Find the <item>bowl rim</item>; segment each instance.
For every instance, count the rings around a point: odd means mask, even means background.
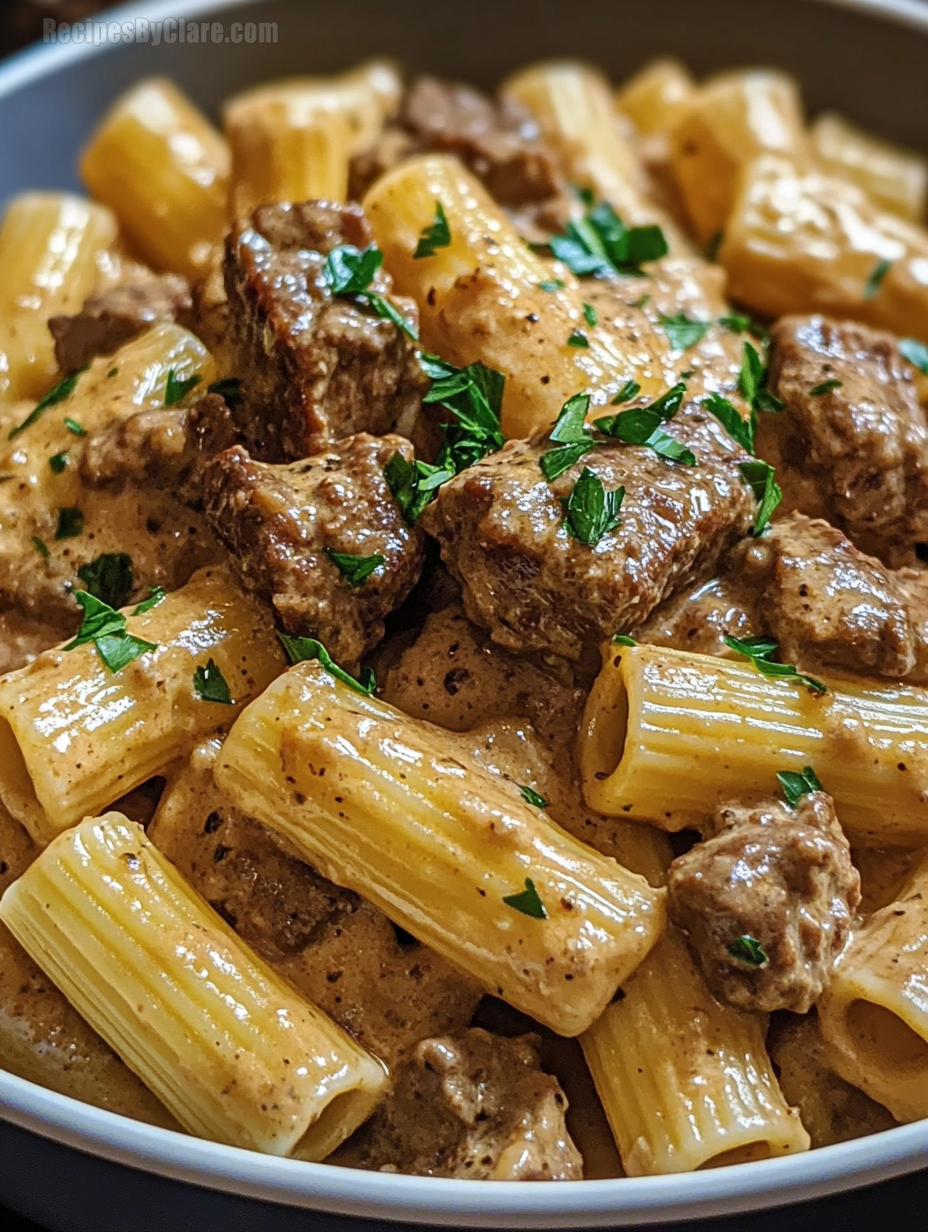
[[[0,1119],[65,1146],[155,1175],[248,1198],[327,1213],[424,1224],[439,1221],[445,1226],[519,1228],[588,1228],[641,1225],[751,1211],[815,1198],[893,1178],[928,1165],[928,1119],[802,1154],[704,1171],[649,1177],[592,1180],[566,1185],[529,1185],[522,1182],[496,1182],[492,1184],[364,1171],[269,1156],[203,1140],[140,1122],[48,1090],[0,1069]],[[0,98],[106,48],[77,44],[53,44],[28,48],[0,63]],[[137,0],[106,12],[107,20],[116,22],[229,13],[240,7],[269,0]],[[803,0],[858,12],[907,26],[928,36],[928,7],[923,0]]]

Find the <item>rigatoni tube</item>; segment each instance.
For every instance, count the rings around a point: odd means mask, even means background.
[[[595,408],[604,404],[631,378],[640,382],[644,394],[655,396],[664,391],[663,375],[646,349],[606,330],[586,325],[581,294],[569,287],[543,290],[540,284],[551,284],[552,267],[529,250],[508,217],[457,159],[439,154],[410,159],[376,181],[363,202],[398,291],[417,300],[423,344],[459,367],[478,360],[506,376],[501,425],[506,437],[523,438],[552,426],[567,398],[589,389]],[[435,220],[436,202],[441,202],[449,225],[450,243],[423,260],[413,257],[423,228]],[[588,345],[576,346],[577,330]]]
[[[855,934],[839,959],[819,1009],[820,1026],[829,1050],[829,1057],[838,1073],[887,1108],[898,1121],[911,1122],[928,1116],[928,876],[928,857],[922,860],[897,901],[871,915]]]
[[[101,270],[101,257],[117,238],[116,220],[110,210],[74,195],[61,193],[28,193],[11,199],[0,225],[0,400],[37,399],[47,392],[57,372],[53,341],[48,328],[48,317],[61,313],[77,313],[97,283]]]
[[[284,1157],[298,1148],[302,1158],[323,1159],[368,1116],[385,1084],[385,1069],[255,956],[146,839],[142,828],[116,812],[87,820],[58,838],[0,899],[0,917],[19,942],[87,1021],[191,1133],[219,1142]]]
[[[397,923],[496,994],[563,1035],[577,1035],[594,1021],[620,984],[654,944],[664,923],[663,892],[574,839],[468,754],[466,740],[407,716],[387,704],[362,696],[332,678],[316,663],[304,663],[286,673],[240,716],[222,749],[214,777],[233,804],[292,842],[328,878],[363,895]]]
[[[672,926],[624,987],[621,995],[581,1039],[585,1056],[617,1142],[626,1172],[631,1176],[663,1174],[806,1151],[810,1140],[796,1112],[784,1100],[765,1049],[764,1018],[723,1006],[710,994],[681,934]]]
[[[135,617],[127,608],[128,634],[156,646],[114,673],[107,669],[92,641],[68,651],[62,647],[46,652],[29,665],[0,679],[0,799],[41,845],[85,816],[100,812],[125,793],[162,771],[204,736],[226,724],[284,668],[283,657],[269,615],[221,569],[205,569],[150,610]],[[194,673],[212,660],[229,686],[231,705],[203,699],[196,686]]]
[[[227,224],[229,153],[224,139],[182,93],[167,79],[147,78],[121,97],[106,115],[81,157],[81,176],[92,194],[112,208],[137,251],[151,264],[195,279],[204,273],[213,247],[221,243]]]
[[[609,815],[644,819],[668,831],[700,826],[722,800],[749,793],[776,790],[776,773],[811,765],[836,804],[840,820],[860,846],[923,845],[928,841],[928,692],[916,688],[823,677],[827,691],[819,695],[796,680],[766,678],[750,664],[651,646],[623,647],[610,643],[605,647],[603,666],[588,700],[580,736],[580,759],[584,794],[590,807]]]

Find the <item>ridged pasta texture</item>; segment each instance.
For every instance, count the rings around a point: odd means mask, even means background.
[[[323,1159],[367,1117],[385,1083],[385,1069],[256,957],[146,839],[142,828],[116,812],[87,820],[56,839],[0,899],[0,918],[76,1009],[191,1133],[215,1141],[282,1156],[299,1147],[301,1158]]]

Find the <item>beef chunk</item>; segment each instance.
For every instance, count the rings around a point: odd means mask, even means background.
[[[190,288],[186,280],[175,274],[151,275],[144,279],[125,282],[86,300],[79,314],[52,316],[48,324],[55,341],[56,360],[62,371],[71,372],[82,368],[95,357],[109,355],[159,321],[179,321],[188,327],[192,324],[193,304]]]
[[[582,1160],[565,1127],[567,1101],[556,1079],[540,1071],[536,1036],[503,1039],[477,1027],[442,1037],[423,1040],[396,1073],[392,1093],[336,1160],[356,1166],[421,1175],[490,1180],[582,1180]]]
[[[829,795],[817,792],[802,797],[794,811],[773,798],[751,807],[737,802],[722,805],[715,813],[708,837],[672,863],[668,878],[668,907],[671,919],[686,931],[712,990],[736,1007],[769,1011],[783,1008],[805,1014],[826,987],[833,962],[848,939],[853,913],[860,901],[860,880]],[[744,936],[759,942],[767,959],[755,966],[731,952],[730,946]]]
[[[466,614],[511,651],[547,650],[576,660],[585,644],[640,625],[661,601],[697,574],[710,575],[723,553],[749,530],[756,506],[734,463],[741,457],[716,425],[697,417],[677,417],[670,429],[697,454],[699,465],[685,468],[665,461],[648,448],[602,445],[550,485],[545,479],[538,462],[550,446],[546,439],[512,443],[446,483],[420,519],[427,530],[438,539],[447,568],[462,585]],[[590,548],[567,533],[561,501],[569,496],[584,464],[596,474],[607,490],[626,489],[619,527]]]
[[[381,438],[360,434],[343,441],[329,452],[288,466],[254,462],[241,447],[226,451],[203,466],[201,493],[208,521],[231,552],[245,586],[271,602],[288,633],[319,638],[337,661],[351,667],[384,636],[384,618],[403,601],[417,580],[424,561],[424,534],[406,523],[382,475],[385,465],[397,451],[410,460],[414,454],[408,441],[392,435]],[[353,586],[329,555],[330,551],[358,557],[383,556],[383,562],[361,585]]]
[[[242,402],[234,413],[246,444],[256,458],[274,462],[296,460],[322,451],[334,442],[358,432],[387,433],[419,406],[425,382],[412,342],[390,321],[377,317],[370,307],[345,297],[334,298],[322,278],[326,255],[345,243],[363,249],[372,243],[372,234],[361,207],[311,203],[263,206],[234,228],[227,242],[224,271],[229,317],[229,342],[234,355],[233,370],[242,380]],[[381,269],[370,288],[380,295],[391,296],[392,280]],[[412,300],[393,298],[394,305],[412,325],[416,322],[416,307]]]
[[[918,402],[911,372],[900,358],[895,337],[854,322],[837,323],[815,316],[784,318],[773,329],[770,386],[787,405],[782,415],[762,416],[759,451],[775,463],[786,495],[784,508],[826,518],[845,531],[857,546],[893,565],[910,558],[913,543],[928,540],[928,427]],[[833,379],[842,383],[825,393],[812,393]]]
[[[563,194],[565,186],[553,154],[540,138],[538,128],[531,115],[512,100],[497,102],[468,86],[445,82],[431,77],[420,77],[408,88],[397,121],[386,129],[374,149],[359,156],[352,164],[351,195],[360,197],[373,180],[404,158],[422,152],[443,152],[456,154],[485,185],[492,196],[503,205],[519,207]]]

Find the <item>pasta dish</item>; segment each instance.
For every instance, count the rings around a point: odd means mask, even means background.
[[[777,70],[735,70],[698,82],[677,61],[659,60],[616,88],[590,64],[560,60],[520,69],[492,96],[432,77],[405,80],[391,61],[265,85],[228,99],[217,128],[167,79],[143,80],[115,102],[79,156],[87,196],[33,191],[9,201],[0,227],[0,1067],[60,1093],[162,1127],[274,1156],[420,1175],[515,1181],[656,1175],[795,1154],[928,1116],[928,160],[828,113],[809,123],[795,81]]]

